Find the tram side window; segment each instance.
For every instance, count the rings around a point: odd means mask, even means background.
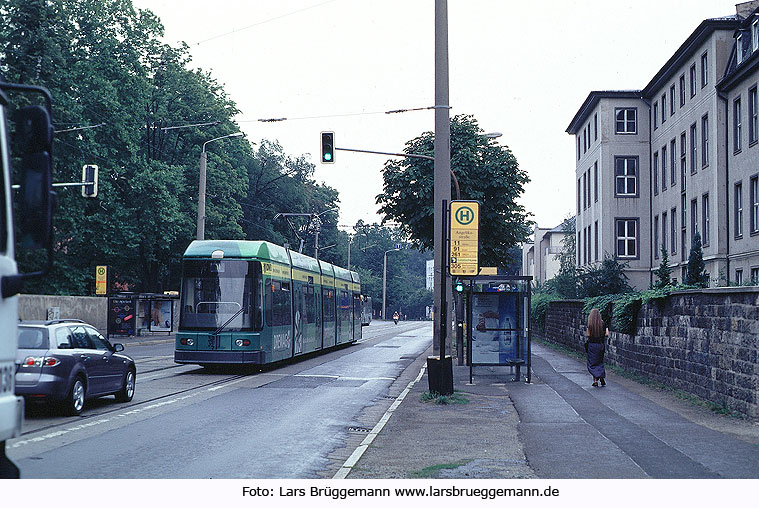
[[[316,323],[316,297],[315,293],[314,286],[310,285],[303,286],[303,290],[305,305],[306,323],[311,324]]]
[[[335,295],[333,289],[323,289],[323,302],[324,322],[335,322]]]
[[[340,293],[340,315],[341,321],[348,323],[351,319],[351,296],[348,291],[342,290]]]
[[[271,287],[271,312],[267,312],[267,325],[276,326],[287,325],[291,325],[291,294],[289,282],[272,281],[267,283],[267,289]]]

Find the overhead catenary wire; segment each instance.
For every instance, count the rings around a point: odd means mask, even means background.
[[[408,108],[383,111],[363,112],[349,113],[331,114],[317,115],[298,117],[284,117],[262,118],[254,120],[235,120],[239,123],[262,122],[266,123],[290,121],[291,120],[304,120],[341,117],[362,116],[388,114],[394,114],[435,109],[435,106],[430,106],[426,107]]]

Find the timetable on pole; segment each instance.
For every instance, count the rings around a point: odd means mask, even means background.
[[[450,207],[449,256],[449,273],[453,276],[475,277],[479,271],[479,201],[451,201]]]

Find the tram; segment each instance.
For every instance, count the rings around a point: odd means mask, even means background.
[[[362,336],[360,281],[357,273],[265,241],[204,240],[192,242],[184,253],[180,294],[180,319],[175,345],[174,362],[182,364],[196,364],[207,366],[256,364],[261,365],[274,363],[312,353],[327,351],[359,340]]]

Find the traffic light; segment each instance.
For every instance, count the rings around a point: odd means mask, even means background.
[[[457,281],[456,284],[455,288],[456,292],[461,293],[464,291],[464,283],[461,281]]]
[[[321,163],[334,163],[335,156],[334,151],[335,151],[334,144],[334,132],[321,132],[321,142],[322,152]]]
[[[93,198],[97,196],[98,186],[98,165],[84,165],[82,173],[82,184],[87,184],[82,186],[82,190],[81,192],[83,197],[88,197]]]

